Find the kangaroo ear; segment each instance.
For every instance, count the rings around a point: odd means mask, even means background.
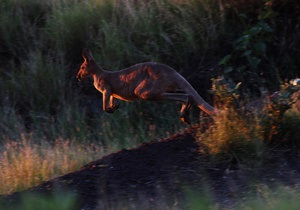
[[[92,53],[90,49],[84,49],[82,53],[82,57],[87,61],[94,60],[93,55],[92,57]]]

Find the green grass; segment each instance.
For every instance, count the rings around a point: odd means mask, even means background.
[[[76,196],[69,192],[60,192],[56,191],[52,196],[46,196],[35,194],[27,194],[22,196],[21,201],[19,204],[11,204],[9,205],[5,204],[1,205],[2,201],[4,203],[1,199],[0,201],[0,207],[5,209],[12,210],[16,209],[31,210],[37,210],[41,209],[46,210],[56,210],[54,209],[69,210],[76,209]]]
[[[262,184],[257,184],[256,189],[257,195],[253,197],[254,196],[250,196],[240,207],[239,205],[239,209],[252,210],[257,209],[261,210],[265,209],[270,210],[274,210],[287,209],[294,210],[298,209],[299,203],[299,192],[298,192],[293,189],[289,187],[278,187],[274,189],[270,189],[270,188]]]

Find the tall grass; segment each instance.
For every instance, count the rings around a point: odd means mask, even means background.
[[[215,123],[209,129],[206,133],[200,135],[201,142],[202,142],[207,153],[212,156],[221,157],[221,159],[227,159],[236,158],[240,161],[245,160],[249,162],[249,160],[255,161],[259,160],[264,152],[264,132],[263,128],[260,123],[260,119],[256,116],[257,117],[249,116],[239,116],[234,110],[230,110],[225,111],[219,116],[215,119]]]
[[[14,141],[7,139],[5,144],[1,150],[0,159],[0,175],[1,179],[0,184],[0,194],[8,194],[16,191],[20,191],[36,185],[43,181],[48,180],[59,175],[68,173],[78,169],[85,164],[93,160],[101,158],[102,156],[106,154],[106,150],[98,145],[94,144],[78,144],[73,141],[65,139],[56,139],[53,143],[49,143],[47,140],[43,139],[38,143],[32,141],[33,137],[25,134],[21,134],[21,141]]]
[[[218,161],[223,160],[230,160],[234,159],[240,162],[253,163],[257,164],[263,162],[264,158],[268,157],[270,151],[275,152],[277,147],[280,152],[286,149],[296,153],[299,151],[298,137],[300,125],[299,123],[299,110],[295,104],[299,99],[294,93],[299,91],[300,87],[287,84],[279,91],[275,93],[272,97],[262,99],[256,103],[250,103],[246,106],[242,103],[237,103],[238,96],[235,92],[238,87],[231,89],[227,83],[222,83],[221,80],[214,80],[213,90],[216,94],[221,96],[221,100],[223,109],[219,115],[214,118],[214,124],[210,126],[205,133],[198,132],[198,137],[203,147],[205,153],[214,160]]]
[[[92,1],[37,1],[33,0],[19,1],[12,1],[6,0],[1,7],[0,27],[1,37],[1,52],[0,103],[4,113],[3,124],[10,124],[8,121],[23,120],[26,128],[35,127],[41,128],[41,124],[51,124],[58,121],[65,125],[75,119],[62,119],[69,114],[77,112],[77,105],[83,101],[78,96],[82,91],[75,80],[76,66],[82,62],[81,49],[88,47],[92,48],[95,56],[105,68],[118,69],[139,62],[152,60],[164,62],[176,68],[182,72],[190,66],[190,61],[195,59],[204,62],[198,52],[203,49],[212,50],[215,40],[222,35],[217,32],[220,20],[217,9],[213,6],[218,2],[200,2],[160,1],[144,2],[126,1],[122,2],[110,0]],[[61,132],[70,133],[64,126],[49,126],[57,136]],[[78,113],[75,122],[81,122],[83,128],[86,116],[83,112],[81,120]],[[52,133],[46,130],[38,129],[43,132]],[[167,115],[174,119],[175,114]],[[90,93],[92,88],[85,87]],[[200,17],[207,17],[209,21]],[[198,63],[195,70],[199,69]],[[165,105],[164,110],[168,110]]]

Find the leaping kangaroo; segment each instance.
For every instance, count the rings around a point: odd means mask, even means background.
[[[180,113],[180,120],[188,124],[190,123],[189,114],[189,110],[194,101],[200,109],[210,115],[216,115],[219,111],[207,103],[197,92],[184,77],[177,72],[177,71],[170,67],[161,63],[151,62],[140,63],[122,70],[116,71],[104,71],[101,66],[98,65],[92,55],[92,53],[89,49],[85,49],[82,53],[84,60],[77,75],[79,81],[88,76],[93,76],[95,88],[103,94],[103,110],[109,113],[112,113],[120,107],[114,103],[115,98],[126,101],[143,100],[155,101],[162,100],[173,100],[182,102],[182,105]]]

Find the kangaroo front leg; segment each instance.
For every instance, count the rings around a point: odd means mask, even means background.
[[[113,99],[110,98],[114,98],[111,95],[111,93],[109,89],[107,89],[102,92],[103,94],[103,111],[107,112],[108,113],[112,113],[117,109],[112,108],[111,106],[111,102],[113,102]]]
[[[102,106],[103,111],[107,112],[108,106],[109,108],[109,103],[110,91],[104,90],[106,91],[101,92],[103,93]]]

